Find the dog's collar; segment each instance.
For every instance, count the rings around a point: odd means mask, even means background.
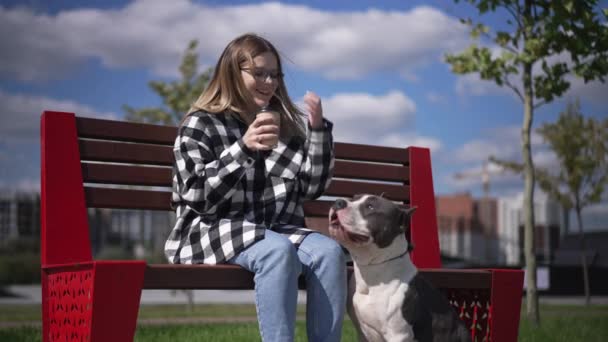
[[[360,265],[363,266],[370,266],[383,264],[400,258],[408,254],[409,252],[409,250],[407,250],[402,253],[394,257],[376,263],[362,264]]]

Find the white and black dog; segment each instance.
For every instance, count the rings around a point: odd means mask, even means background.
[[[383,341],[470,341],[470,336],[465,326],[444,296],[419,274],[408,254],[412,248],[405,235],[409,229],[410,216],[416,208],[402,209],[390,200],[375,195],[357,195],[351,200],[337,199],[330,210],[329,217],[330,224],[329,233],[349,251],[354,263],[354,275],[349,282],[348,312],[357,330],[360,341],[378,342]]]

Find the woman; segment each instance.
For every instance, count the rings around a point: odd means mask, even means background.
[[[180,125],[174,147],[175,156],[172,203],[177,215],[177,221],[165,245],[165,252],[170,262],[186,264],[199,263],[213,264],[224,263],[237,264],[254,273],[256,305],[262,341],[292,341],[294,337],[298,275],[303,274],[307,283],[307,333],[310,341],[340,341],[345,304],[346,273],[344,256],[341,247],[333,240],[319,233],[304,228],[303,200],[318,198],[330,183],[334,163],[332,135],[332,124],[323,118],[321,102],[318,96],[308,91],[304,99],[306,109],[309,113],[306,128],[303,114],[292,102],[285,87],[279,53],[268,40],[253,34],[245,34],[230,42],[219,59],[212,79]],[[263,109],[279,113],[280,123],[267,115],[255,116]]]

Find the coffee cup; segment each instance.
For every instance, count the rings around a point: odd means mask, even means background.
[[[257,113],[256,118],[261,118],[265,119],[269,118],[272,119],[275,124],[280,128],[280,114],[277,112],[264,108],[259,112]],[[276,135],[276,136],[270,139],[264,139],[261,143],[269,147],[273,148],[277,146],[279,138],[279,134]]]

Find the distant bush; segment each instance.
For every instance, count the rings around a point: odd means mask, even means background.
[[[7,241],[3,241],[3,245],[0,249],[0,255],[12,255],[30,252],[35,253],[39,253],[40,249],[40,238],[37,236],[32,236],[28,237],[21,237]]]
[[[27,284],[40,283],[41,278],[40,257],[39,253],[25,252],[11,255],[3,254],[0,255],[0,287],[3,286],[15,284]]]
[[[105,245],[100,252],[95,255],[94,259],[99,260],[128,260],[133,259],[133,254],[131,250],[119,245]]]

